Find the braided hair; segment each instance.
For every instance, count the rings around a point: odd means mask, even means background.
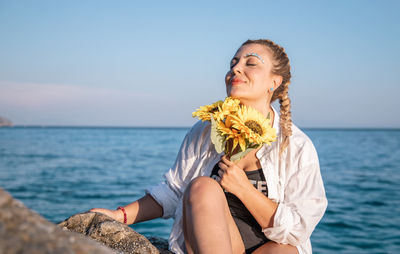
[[[241,45],[243,46],[249,44],[257,44],[266,46],[272,54],[273,67],[271,71],[273,74],[278,75],[282,77],[282,83],[273,93],[271,101],[272,102],[279,99],[280,107],[280,126],[282,138],[282,144],[280,148],[280,155],[286,149],[289,144],[289,138],[292,134],[292,123],[290,107],[291,109],[291,103],[288,94],[289,87],[291,76],[289,59],[285,52],[284,48],[275,43],[270,40],[264,39],[260,39],[258,40],[248,40]]]

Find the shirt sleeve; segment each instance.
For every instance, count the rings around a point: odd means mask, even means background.
[[[319,165],[318,156],[312,143],[309,140],[304,147],[300,149],[300,153],[296,159],[288,166],[293,168],[287,170],[287,180],[285,184],[283,201],[279,203],[274,218],[273,227],[263,229],[263,231],[268,238],[276,242],[296,246],[303,244],[309,239],[314,229],[322,217],[327,207],[327,201]]]
[[[174,215],[177,206],[187,184],[189,183],[195,167],[198,162],[199,149],[201,140],[201,134],[204,123],[198,122],[186,135],[182,143],[174,164],[164,175],[164,181],[157,185],[149,188],[144,191],[151,196],[163,207],[163,218],[168,219]]]

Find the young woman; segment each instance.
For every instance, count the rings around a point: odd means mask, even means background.
[[[288,87],[291,77],[289,60],[283,48],[269,40],[247,40],[238,50],[232,60],[225,79],[227,95],[240,100],[241,104],[255,108],[265,116],[270,114],[273,126],[277,131],[278,140],[270,146],[265,145],[251,152],[235,164],[226,157],[217,153],[210,139],[210,122],[199,122],[194,125],[185,137],[175,162],[165,175],[165,181],[149,189],[144,197],[118,210],[92,209],[92,211],[104,213],[123,223],[125,217],[128,224],[135,223],[160,217],[167,218],[173,217],[175,220],[169,240],[170,250],[177,253],[312,253],[310,235],[326,210],[327,204],[317,153],[310,139],[292,123],[288,93]],[[278,99],[280,103],[280,115],[271,106],[271,102]]]

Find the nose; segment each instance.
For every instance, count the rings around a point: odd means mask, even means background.
[[[234,74],[242,73],[241,66],[240,62],[236,63],[231,69],[231,72]]]

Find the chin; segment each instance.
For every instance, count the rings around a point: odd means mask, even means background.
[[[233,98],[240,99],[244,99],[248,97],[247,95],[246,97],[246,93],[244,93],[241,91],[239,91],[235,89],[235,90],[228,92],[228,96],[232,97]]]

